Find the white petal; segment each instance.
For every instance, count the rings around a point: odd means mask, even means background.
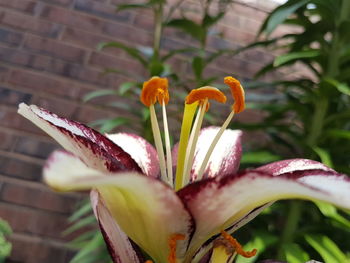
[[[136,252],[128,237],[120,228],[114,219],[110,214],[99,194],[96,190],[92,190],[90,194],[91,203],[96,217],[98,219],[100,227],[110,254],[112,258],[114,263],[143,263]]]
[[[120,133],[114,134],[106,134],[107,137],[119,146],[133,158],[140,167],[142,169],[143,173],[149,176],[153,177],[157,177],[159,174],[159,164],[157,152],[153,146],[143,138],[134,134]]]
[[[156,179],[135,173],[105,173],[89,168],[77,158],[72,155],[61,152],[56,152],[48,161],[44,169],[44,177],[50,186],[56,189],[63,190],[80,190],[96,188],[102,197],[108,210],[121,228],[137,245],[145,251],[157,262],[167,262],[167,258],[169,253],[168,241],[173,234],[183,234],[186,240],[178,241],[177,252],[177,256],[180,258],[184,256],[190,237],[193,232],[194,227],[192,218],[179,197],[171,188]]]
[[[239,175],[230,176],[220,179],[207,180],[187,186],[178,193],[192,213],[196,223],[196,231],[191,242],[189,255],[193,253],[208,239],[239,220],[255,208],[280,199],[288,199],[295,198],[313,200],[320,200],[328,202],[340,207],[350,209],[350,181],[348,177],[331,172],[317,170],[313,171],[300,172],[291,176],[273,176],[257,171],[248,171]]]
[[[118,146],[101,134],[94,130],[80,123],[63,118],[60,117],[46,110],[33,105],[29,106],[23,103],[19,105],[18,113],[25,117],[47,133],[68,151],[73,153],[91,167],[103,171],[116,171],[125,170],[142,172],[135,161],[131,158],[129,154],[125,152]]]
[[[223,176],[234,173],[238,171],[239,165],[241,158],[241,154],[242,150],[241,145],[241,140],[242,132],[238,130],[234,130],[226,129],[220,138],[210,158],[206,169],[204,173],[204,177],[208,177]],[[216,127],[212,126],[201,130],[198,140],[196,148],[194,162],[192,168],[192,179],[196,179],[201,165],[210,146],[220,127]]]

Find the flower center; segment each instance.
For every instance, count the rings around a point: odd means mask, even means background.
[[[191,169],[193,164],[195,151],[200,131],[205,113],[209,108],[209,100],[214,100],[220,103],[226,103],[226,97],[221,91],[214,87],[209,86],[205,86],[191,91],[186,98],[178,151],[175,181],[173,177],[171,149],[166,110],[165,105],[169,102],[168,81],[166,78],[153,77],[144,83],[140,98],[142,103],[150,108],[150,115],[153,134],[159,160],[161,179],[168,184],[178,190],[190,182],[191,176]],[[214,148],[235,114],[244,110],[245,104],[245,100],[244,91],[239,81],[232,77],[226,77],[223,82],[230,87],[234,102],[232,110],[213,140],[203,160],[196,178],[192,178],[192,180],[200,180],[203,176],[204,172]],[[164,153],[163,145],[154,105],[157,101],[161,104],[162,108],[166,157]]]

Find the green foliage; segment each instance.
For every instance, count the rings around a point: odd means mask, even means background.
[[[301,77],[291,80],[280,80],[269,83],[257,82],[253,88],[274,88],[283,94],[282,99],[270,101],[268,105],[254,105],[254,108],[262,110],[266,117],[261,123],[249,124],[252,129],[263,129],[268,132],[277,152],[285,158],[291,158],[300,157],[318,160],[340,172],[350,173],[350,161],[347,154],[350,148],[350,95],[350,80],[349,76],[350,56],[350,39],[347,27],[350,21],[350,1],[344,0],[290,0],[271,12],[260,29],[259,36],[264,37],[254,44],[280,51],[276,58],[257,73],[258,77],[270,72],[293,66],[297,63],[304,66],[303,70],[308,72]],[[293,201],[289,207],[284,206],[272,207],[270,214],[280,218],[279,226],[271,231],[280,237],[279,245],[271,249],[268,254],[262,255],[269,258],[277,258],[291,262],[305,262],[308,258],[322,260],[326,262],[348,262],[345,252],[349,253],[349,246],[345,245],[349,236],[349,214],[338,210],[332,205],[316,202],[318,209],[310,204]],[[269,37],[277,27],[282,24],[289,25],[296,29],[297,33],[287,34],[272,38]]]
[[[4,220],[0,218],[0,263],[5,262],[6,258],[10,255],[12,248],[12,246],[10,242],[6,240],[6,236],[8,236],[12,234],[12,230],[9,224]]]

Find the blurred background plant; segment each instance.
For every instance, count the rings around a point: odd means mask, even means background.
[[[303,157],[320,161],[340,172],[350,174],[349,150],[350,146],[350,80],[349,76],[350,56],[350,0],[290,0],[271,12],[260,29],[259,36],[261,41],[256,43],[278,54],[273,61],[258,72],[257,77],[272,71],[292,70],[296,66],[306,68],[302,77],[288,79],[283,78],[270,83],[250,82],[251,87],[262,89],[274,90],[283,94],[283,99],[272,101],[268,104],[250,104],[252,108],[262,111],[266,116],[262,122],[240,126],[244,129],[263,129],[270,137],[273,146],[263,149],[274,155],[281,155],[285,158]],[[261,257],[266,258],[276,258],[290,262],[304,262],[310,259],[318,259],[327,262],[350,262],[350,244],[348,240],[350,232],[350,214],[323,203],[312,204],[299,201],[292,201],[287,204],[275,204],[266,216],[259,218],[248,227],[252,232],[249,244],[260,248],[260,252],[269,247]],[[296,32],[272,37],[275,30],[280,24],[291,26]],[[256,235],[255,230],[259,233],[263,225],[268,226],[268,233]],[[245,228],[240,233],[246,236],[249,231]],[[250,260],[241,259],[237,262],[252,262]]]
[[[5,238],[8,236],[12,234],[12,230],[9,224],[4,220],[0,218],[0,263],[5,262],[6,258],[10,255],[12,248],[12,244]]]
[[[350,145],[350,109],[349,94],[350,34],[348,29],[350,25],[350,2],[346,0],[290,0],[273,10],[262,25],[257,41],[248,46],[237,49],[208,50],[207,36],[214,34],[221,36],[215,26],[224,16],[231,1],[226,0],[218,1],[207,0],[201,1],[201,11],[194,16],[188,10],[182,8],[183,0],[176,1],[170,5],[165,0],[151,0],[140,4],[125,4],[116,6],[118,12],[129,9],[146,9],[151,12],[154,18],[154,38],[152,47],[126,45],[121,42],[102,43],[99,48],[119,48],[144,67],[144,75],[139,75],[119,69],[106,69],[106,74],[118,74],[127,79],[117,89],[96,91],[85,96],[84,100],[88,101],[103,96],[128,97],[128,104],[112,103],[111,106],[129,111],[141,126],[139,133],[149,140],[153,141],[148,110],[142,107],[138,100],[143,81],[154,75],[168,77],[173,87],[171,105],[181,105],[185,96],[190,89],[214,83],[218,76],[208,76],[205,72],[207,66],[222,55],[234,55],[248,48],[259,46],[272,50],[276,55],[275,59],[257,73],[257,78],[269,72],[282,72],[281,78],[273,82],[250,81],[244,86],[252,91],[256,89],[261,93],[279,95],[269,97],[268,103],[259,101],[248,103],[249,108],[259,111],[264,118],[261,122],[251,123],[234,123],[233,129],[241,128],[246,131],[258,131],[268,135],[270,140],[265,146],[252,149],[242,157],[242,168],[284,158],[304,157],[321,161],[339,171],[350,174],[350,165],[347,153]],[[264,212],[264,216],[259,217],[236,234],[242,241],[247,240],[247,250],[251,247],[257,248],[260,254],[250,259],[237,258],[237,262],[253,262],[260,258],[276,258],[293,263],[316,259],[328,262],[347,262],[350,250],[348,239],[350,228],[350,218],[348,214],[324,203],[313,204],[296,201],[278,203]],[[69,234],[82,229],[89,229],[70,243],[71,247],[80,250],[70,262],[111,262],[104,247],[103,238],[95,228],[95,220],[88,202],[85,202],[71,217],[72,226],[64,233]],[[161,47],[163,31],[172,29],[196,41],[193,46],[166,51]],[[99,128],[101,132],[109,132],[121,125],[132,126],[123,116],[112,119],[98,120],[92,124]],[[284,79],[283,74],[284,69],[292,71],[294,66],[306,68],[302,77]],[[282,24],[292,26],[294,32],[283,35],[273,36],[277,27]],[[187,58],[186,64],[183,68],[174,64],[174,57],[178,54],[185,54]],[[182,109],[169,107],[170,118],[178,120]],[[221,122],[220,116],[211,114],[206,121],[213,125]]]

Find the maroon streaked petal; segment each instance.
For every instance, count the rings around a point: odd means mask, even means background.
[[[158,177],[159,173],[159,162],[157,153],[154,147],[148,142],[143,138],[134,134],[122,133],[117,133],[115,134],[105,134],[108,138],[120,147],[132,157],[136,162],[142,170],[145,175],[153,177]]]
[[[191,215],[174,190],[164,183],[154,178],[131,172],[106,173],[90,168],[77,157],[66,152],[55,152],[49,159],[44,169],[44,180],[54,189],[62,191],[70,191],[85,190],[94,188],[99,192],[108,210],[125,234],[129,237],[156,262],[167,262],[169,251],[168,242],[173,234],[184,234],[185,240],[177,241],[177,257],[180,258],[184,257],[189,241],[193,233],[195,226]]]
[[[288,160],[284,160],[271,163],[257,168],[256,170],[260,171],[277,176],[281,175],[298,171],[317,170],[329,171],[329,172],[333,171],[334,173],[334,170],[319,162],[307,159],[290,159]]]
[[[331,172],[319,170],[295,172],[288,176],[275,176],[254,170],[242,172],[241,174],[229,176],[222,178],[207,179],[187,186],[177,193],[189,209],[194,218],[196,225],[196,230],[191,242],[189,249],[189,256],[193,255],[206,240],[220,232],[220,230],[228,228],[255,209],[270,202],[282,199],[289,199],[294,198],[325,201],[346,209],[350,209],[350,178]]]
[[[109,252],[112,259],[114,263],[143,263],[144,261],[142,257],[140,251],[136,252],[136,245],[132,243],[124,232],[123,232],[114,219],[110,214],[104,203],[97,190],[91,190],[90,196],[92,207],[95,215],[99,223],[100,228],[105,241]]]
[[[242,150],[241,145],[241,141],[242,131],[236,130],[226,129],[220,138],[210,158],[203,176],[204,178],[220,176],[220,177],[237,172],[240,164]],[[196,179],[201,165],[208,150],[213,140],[220,128],[212,126],[201,130],[196,147],[194,160],[191,173],[191,178],[193,182]]]
[[[141,172],[140,168],[135,161],[131,158],[129,154],[124,151],[110,140],[98,132],[82,124],[58,116],[46,110],[33,105],[29,106],[23,103],[19,105],[18,113],[25,117],[47,133],[60,144],[63,148],[81,158],[89,166],[102,171],[123,171],[128,170]]]

